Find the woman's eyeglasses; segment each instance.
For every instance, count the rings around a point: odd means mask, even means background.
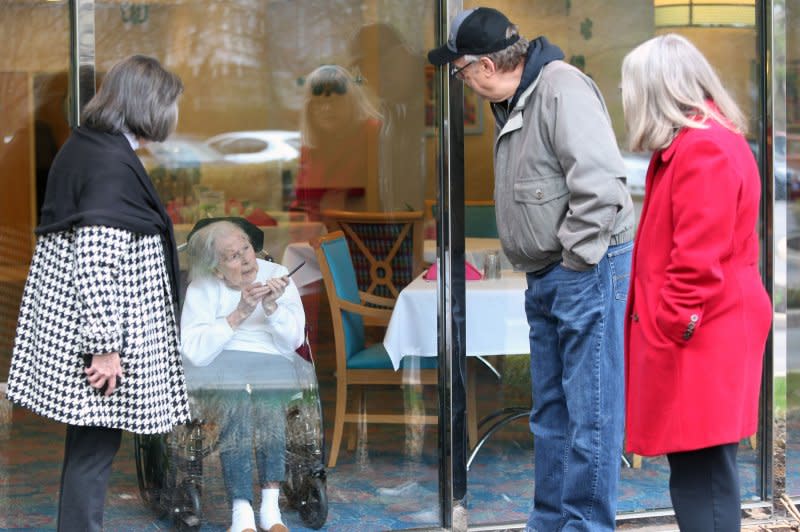
[[[313,84],[311,91],[312,95],[317,96],[324,95],[329,97],[332,93],[340,95],[346,94],[347,90],[347,86],[345,82],[340,80],[324,80]]]

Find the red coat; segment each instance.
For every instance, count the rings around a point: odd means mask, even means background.
[[[707,129],[684,128],[669,147],[654,154],[647,174],[645,198],[634,249],[625,331],[626,426],[628,451],[648,456],[736,442],[756,432],[763,350],[773,314],[758,268],[759,243],[756,231],[760,196],[760,180],[755,160],[744,138],[709,119]]]

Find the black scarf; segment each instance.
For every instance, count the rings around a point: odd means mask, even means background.
[[[146,171],[124,135],[100,132],[86,127],[75,128],[57,155],[49,172],[40,223],[35,232],[40,235],[63,231],[76,227],[95,225],[109,226],[142,234],[161,234],[169,269],[173,300],[177,309],[179,271],[178,258],[172,224]]]

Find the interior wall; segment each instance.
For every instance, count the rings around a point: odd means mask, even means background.
[[[37,106],[49,102],[42,115],[54,123],[49,128],[57,142],[63,142],[68,133],[65,119],[51,109],[50,100],[59,89],[44,81],[65,75],[69,57],[68,19],[65,5],[44,5],[33,7],[29,4],[6,4],[0,10],[0,117],[0,166],[3,170],[0,180],[3,192],[0,198],[0,262],[12,269],[2,269],[2,280],[24,279],[33,246],[33,229],[36,223],[36,167],[35,150]]]
[[[308,63],[302,48],[311,44],[303,38],[303,28],[288,29],[294,20],[309,15],[290,3],[261,2],[252,4],[222,3],[216,4],[172,3],[148,5],[146,21],[133,24],[118,2],[96,4],[97,71],[107,70],[116,59],[133,52],[155,55],[181,76],[188,87],[181,103],[180,132],[204,137],[225,131],[248,129],[298,129],[297,95],[302,89],[303,70],[309,71],[318,65]],[[605,2],[601,0],[574,0],[570,2],[533,2],[502,0],[486,4],[505,12],[527,38],[543,35],[563,49],[568,60],[583,57],[585,71],[596,81],[606,100],[618,140],[624,144],[625,131],[618,89],[621,60],[632,47],[659,32],[653,26],[652,2]],[[28,6],[0,9],[0,25],[5,31],[4,47],[12,49],[0,56],[0,71],[55,72],[68,62],[68,17],[64,17],[64,6],[43,6],[33,10]],[[688,28],[675,30],[693,40],[719,71],[725,83],[750,116],[755,116],[753,68],[742,68],[742,63],[751,64],[757,59],[752,29]],[[494,124],[488,102],[481,101],[482,131],[465,136],[466,176],[466,200],[491,199],[493,195],[492,154]],[[322,19],[315,26],[320,31],[315,44],[327,49],[332,61],[346,58],[347,29],[326,28]],[[436,165],[436,138],[429,135],[426,139],[425,175],[434,177]],[[432,179],[427,179],[426,197],[434,197]],[[371,16],[368,10],[352,14],[356,18]],[[292,46],[299,66],[292,67]],[[465,9],[479,5],[475,2],[465,2]],[[435,43],[414,43],[426,49]],[[54,50],[53,42],[64,42],[62,47]],[[275,63],[287,66],[273,69]]]
[[[716,70],[726,88],[750,120],[750,129],[749,136],[755,138],[758,130],[758,77],[762,71],[759,65],[757,45],[758,41],[755,37],[755,29],[729,28],[676,28],[671,31],[682,35],[694,43]]]
[[[33,127],[31,111],[33,107],[31,81],[29,74],[24,72],[0,72],[0,116],[4,117],[0,130],[0,166],[3,170],[2,184],[3,192],[0,196],[0,242],[3,252],[0,256],[0,263],[12,265],[26,264],[31,254],[32,234],[34,221],[32,212],[33,192]]]
[[[569,2],[503,0],[491,2],[464,2],[465,9],[485,5],[500,10],[519,26],[521,34],[530,40],[543,35],[563,50],[567,61],[583,59],[583,70],[596,82],[604,97],[619,144],[624,147],[626,138],[621,99],[619,95],[620,71],[623,58],[634,47],[657,34],[673,31],[684,35],[696,44],[718,71],[723,81],[748,116],[757,116],[756,101],[757,81],[754,74],[757,57],[755,29],[725,28],[689,28],[655,29],[653,3],[630,0],[626,2],[609,2],[601,0],[573,0]],[[483,129],[480,135],[465,135],[465,197],[469,200],[491,199],[493,194],[493,155],[494,123],[488,102],[483,101]],[[435,138],[428,138],[428,153],[435,153]],[[435,158],[429,157],[429,173],[434,171]],[[757,131],[754,119],[751,130]],[[428,190],[429,197],[433,197],[434,191]]]

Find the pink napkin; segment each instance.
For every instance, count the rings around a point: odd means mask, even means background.
[[[482,274],[478,270],[478,269],[469,262],[465,260],[465,276],[466,280],[479,280],[482,278]],[[437,280],[437,266],[435,263],[429,267],[424,276],[425,280]]]

